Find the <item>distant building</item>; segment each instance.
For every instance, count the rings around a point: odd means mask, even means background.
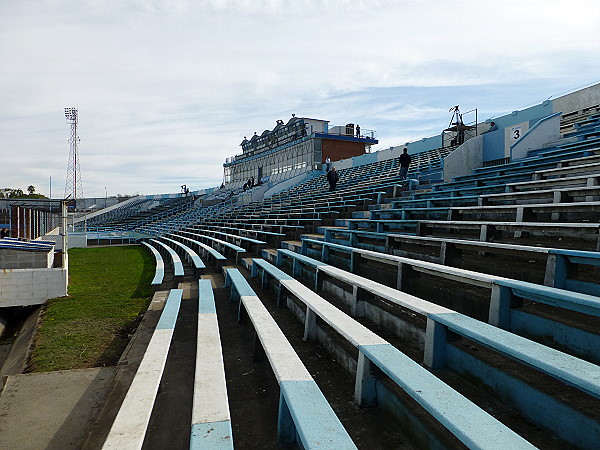
[[[225,183],[240,186],[253,176],[257,182],[277,181],[287,179],[305,172],[321,168],[327,157],[334,161],[364,154],[372,145],[378,143],[372,130],[361,129],[360,136],[356,136],[354,123],[329,128],[329,121],[293,116],[286,124],[280,119],[273,130],[266,130],[260,135],[255,134],[249,139],[245,139],[240,143],[243,153],[227,159],[223,165]]]

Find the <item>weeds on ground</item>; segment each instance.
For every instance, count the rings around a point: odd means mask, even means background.
[[[37,372],[85,368],[116,364],[129,339],[129,333],[137,326],[140,316],[147,308],[151,294],[150,283],[154,270],[154,262],[150,254],[139,246],[117,246],[69,250],[69,297],[48,300],[42,317],[31,359],[30,370]]]

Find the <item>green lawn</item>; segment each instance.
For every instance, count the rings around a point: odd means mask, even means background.
[[[154,273],[154,261],[151,255],[140,246],[119,246],[69,250],[69,297],[49,300],[41,322],[32,357],[32,369],[37,372],[92,367],[116,364],[129,339],[129,334],[137,325],[141,313],[145,312],[151,297],[150,282]]]

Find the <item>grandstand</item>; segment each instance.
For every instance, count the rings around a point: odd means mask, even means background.
[[[264,185],[247,190],[239,186],[256,168],[234,169],[224,190],[162,202],[141,198],[88,220],[87,226],[135,232],[157,261],[153,287],[165,305],[142,361],[127,391],[113,394],[91,431],[85,447],[132,448],[272,447],[294,445],[303,448],[598,448],[600,438],[600,85],[495,120],[501,130],[475,135],[463,144],[419,149],[420,142],[406,145],[414,155],[407,180],[399,177],[399,148],[333,162],[341,176],[336,190],[329,191],[323,157],[308,163],[317,169],[270,181],[257,172]],[[292,120],[241,144],[245,153],[225,167],[262,158],[272,133],[304,139],[324,131],[306,131],[312,119]],[[197,350],[184,351],[178,344],[193,342]]]

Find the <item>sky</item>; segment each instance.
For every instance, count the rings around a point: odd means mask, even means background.
[[[224,159],[240,153],[242,137],[274,127],[278,119],[286,121],[293,115],[329,120],[331,126],[357,122],[363,130],[375,130],[379,143],[372,150],[382,149],[438,134],[449,125],[451,107],[458,104],[463,112],[477,107],[480,122],[600,82],[600,2],[595,0],[529,1],[321,0],[0,0],[0,186],[25,189],[32,184],[43,194],[57,197],[63,197],[68,162],[70,126],[65,122],[64,107],[78,107],[79,160],[85,197],[179,192],[183,183],[193,190],[221,185]]]

